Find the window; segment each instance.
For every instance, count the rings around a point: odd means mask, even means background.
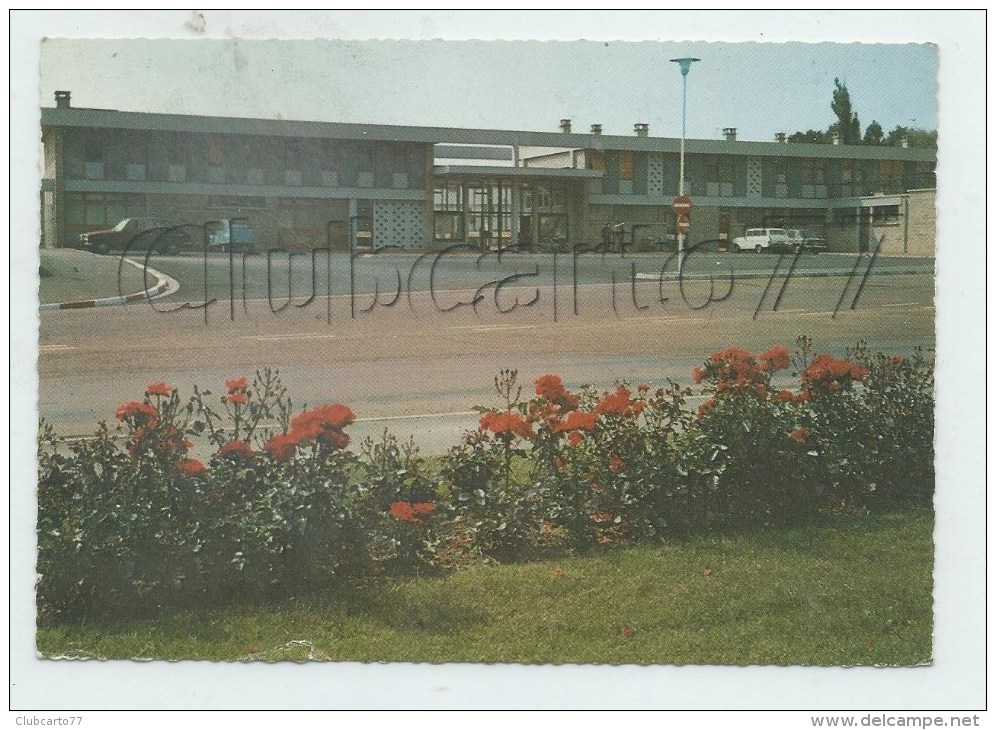
[[[324,201],[301,199],[284,199],[279,201],[275,214],[278,225],[277,236],[277,246],[281,248],[296,249],[306,249],[326,245],[330,232],[330,224],[334,221],[345,221],[348,216],[348,203],[344,201]]]
[[[266,177],[267,159],[265,150],[269,148],[268,140],[258,138],[249,140],[249,146],[247,156],[246,182],[251,185],[259,185],[261,186],[266,184]]]
[[[919,189],[931,189],[936,187],[936,180],[935,167],[934,162],[918,162],[916,165],[916,187]]]
[[[287,186],[300,186],[303,182],[303,176],[302,151],[299,143],[295,141],[287,141],[284,146],[284,181]]]
[[[186,140],[182,137],[175,135],[170,138],[167,148],[168,150],[168,182],[185,182],[188,159],[188,146]]]
[[[618,158],[618,170],[619,194],[633,194],[634,167],[634,154],[630,151],[624,151],[619,153]]]
[[[706,195],[712,196],[733,197],[733,159],[728,156],[710,156],[706,164],[707,170]]]
[[[84,143],[84,175],[87,180],[103,180],[105,177],[104,143],[102,138],[92,135],[85,138]]]
[[[895,193],[902,192],[903,167],[903,163],[899,161],[889,160],[884,160],[880,162],[879,173],[879,191],[886,193]]]
[[[145,181],[147,173],[147,158],[148,148],[145,140],[139,137],[132,137],[126,140],[125,151],[125,168],[126,179],[130,181]]]
[[[219,184],[225,182],[225,148],[224,139],[217,137],[213,137],[208,140],[207,150],[208,166],[208,182]]]
[[[321,149],[321,159],[320,161],[322,185],[326,187],[337,187],[340,183],[340,150],[339,146],[329,141],[323,141]]]
[[[847,160],[842,162],[841,170],[840,197],[856,197],[863,194],[863,169],[862,165],[859,161],[851,160]]]
[[[504,245],[510,242],[511,216],[511,189],[505,186],[484,183],[469,186],[467,190],[468,227],[467,236],[468,240],[476,241],[482,248],[495,244]]]
[[[785,198],[789,197],[788,177],[788,162],[783,157],[775,160],[774,189],[774,197],[779,198]]]
[[[397,188],[407,188],[409,179],[407,162],[408,154],[408,150],[406,146],[402,145],[396,145],[392,151],[392,187]]]
[[[806,198],[827,198],[826,173],[826,162],[822,160],[803,159],[802,162],[802,182],[800,192],[801,197]]]
[[[374,184],[373,165],[374,156],[372,147],[368,145],[359,145],[357,156],[357,187],[371,188]]]
[[[898,225],[899,221],[899,205],[890,205],[888,206],[877,206],[872,209],[872,223],[877,226],[886,225]]]
[[[451,240],[456,241],[464,239],[464,218],[463,195],[462,186],[458,183],[446,182],[434,188],[434,236],[436,240]]]

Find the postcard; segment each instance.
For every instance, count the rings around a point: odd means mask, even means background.
[[[51,35],[39,40],[37,217],[37,314],[37,418],[31,467],[11,491],[31,507],[32,677],[136,672],[170,678],[180,666],[256,682],[268,671],[333,672],[351,685],[414,673],[442,687],[492,672],[532,686],[508,707],[625,707],[625,700],[575,695],[557,683],[576,670],[592,681],[696,682],[722,667],[746,688],[770,671],[789,671],[800,681],[849,668],[867,693],[869,675],[902,693],[898,667],[928,682],[942,674],[948,579],[938,522],[951,516],[941,373],[967,334],[945,316],[944,262],[977,256],[976,245],[947,233],[942,205],[957,176],[944,157],[948,120],[939,93],[946,48],[928,33],[844,43],[838,33],[778,43],[736,35],[689,41],[591,35],[562,40],[423,33],[297,38],[236,28],[268,16],[192,13],[171,33]],[[655,694],[649,707],[742,709],[746,697],[712,704],[701,695],[689,703]],[[429,698],[389,701],[340,696],[326,707],[428,707]],[[665,24],[686,14],[619,13]],[[244,710],[267,705],[249,695],[226,701]],[[353,22],[379,14],[321,15]]]

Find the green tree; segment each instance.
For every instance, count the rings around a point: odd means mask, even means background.
[[[854,112],[846,84],[842,83],[838,78],[834,78],[835,87],[832,98],[831,109],[839,120],[830,127],[831,135],[835,132],[839,135],[841,144],[861,144],[860,125],[857,114]]]
[[[883,145],[885,139],[883,130],[881,126],[877,121],[873,120],[868,126],[865,131],[863,139],[863,144],[868,145]]]
[[[914,148],[937,149],[937,131],[897,125],[894,129],[889,132],[885,140],[885,144],[892,146],[902,146],[904,138],[906,139],[909,146]]]
[[[829,133],[811,129],[804,132],[796,132],[788,136],[787,141],[797,143],[808,143],[825,144],[829,142]]]

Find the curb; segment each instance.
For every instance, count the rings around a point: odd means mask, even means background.
[[[152,275],[157,279],[157,283],[152,287],[143,291],[127,295],[94,299],[57,303],[40,304],[39,311],[46,311],[93,308],[108,306],[118,306],[145,300],[150,301],[173,293],[179,289],[179,282],[165,274],[154,269],[148,268],[131,259],[124,258],[123,261]]]

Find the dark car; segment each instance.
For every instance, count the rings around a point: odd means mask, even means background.
[[[100,254],[126,249],[134,243],[135,252],[150,250],[159,253],[172,255],[189,246],[192,240],[189,234],[164,218],[126,218],[111,229],[88,232],[80,235],[80,244],[81,248]]]
[[[815,253],[827,251],[827,245],[825,239],[809,231],[803,230],[789,230],[787,233],[791,239],[793,250],[811,251]]]

